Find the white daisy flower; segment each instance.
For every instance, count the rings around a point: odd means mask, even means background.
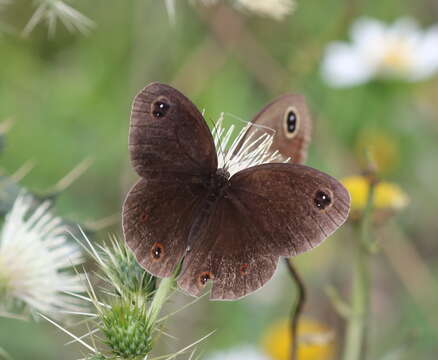
[[[400,19],[390,26],[372,18],[360,18],[354,24],[351,30],[352,43],[335,42],[328,45],[322,64],[322,75],[328,84],[335,87],[346,87],[365,83],[375,78],[390,78],[413,82],[422,80],[433,75],[438,72],[438,25],[432,27],[425,31],[421,30],[415,20],[408,18]]]
[[[49,203],[44,203],[33,210],[33,198],[28,195],[20,195],[16,200],[11,211],[7,216],[0,234],[0,307],[7,311],[13,306],[23,306],[32,312],[37,312],[57,316],[61,313],[79,309],[78,301],[66,293],[79,293],[84,291],[85,289],[78,275],[66,271],[79,264],[83,261],[79,248],[68,240],[60,219],[55,217],[48,211]]]
[[[272,135],[262,132],[258,133],[257,131],[252,132],[241,144],[241,142],[249,128],[255,126],[249,121],[232,141],[230,141],[236,128],[233,124],[227,129],[223,126],[224,114],[221,114],[212,132],[218,157],[218,169],[224,169],[229,172],[230,176],[240,171],[250,167],[266,163],[277,162],[286,162],[290,159],[284,159],[282,155],[277,151],[273,152],[269,151],[273,141],[274,132]]]
[[[78,31],[85,34],[89,32],[95,25],[93,21],[72,7],[62,0],[33,0],[37,6],[36,10],[23,31],[24,35],[28,35],[39,23],[46,22],[48,27],[49,35],[53,35],[56,29],[57,21],[61,22],[70,32]]]
[[[244,360],[242,359],[249,360],[269,360],[269,358],[252,347],[248,346],[242,346],[244,347],[239,347],[226,351],[218,352],[207,358],[207,360]]]

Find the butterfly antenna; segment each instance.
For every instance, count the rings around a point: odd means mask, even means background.
[[[207,124],[211,130],[212,134],[214,130],[216,124],[210,117],[206,117],[206,111],[204,108],[201,113],[203,117],[207,123]]]
[[[226,115],[231,117],[236,120],[245,124],[251,124],[251,127],[253,127],[265,130],[273,134],[272,135],[273,137],[276,133],[276,130],[268,126],[254,123],[251,121],[247,121],[231,113],[225,113]]]
[[[264,125],[257,124],[250,121],[246,121],[235,115],[230,113],[226,113],[227,115],[240,122],[245,124],[235,141],[233,143],[232,149],[229,150],[230,158],[236,157],[241,160],[234,159],[237,161],[246,161],[250,163],[254,160],[261,159],[263,163],[270,162],[278,159],[279,154],[267,153],[271,146],[267,144],[272,142],[272,137],[276,134],[276,130]],[[247,136],[246,135],[250,129],[254,130]],[[253,135],[257,133],[257,137]],[[249,140],[253,140],[252,144]]]

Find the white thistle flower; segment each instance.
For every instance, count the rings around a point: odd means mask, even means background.
[[[71,32],[78,31],[84,34],[88,33],[95,25],[93,21],[63,1],[61,0],[33,0],[37,6],[36,10],[23,31],[24,35],[28,35],[39,23],[45,22],[47,23],[49,35],[52,36],[56,29],[57,22],[59,21]]]
[[[207,360],[244,360],[242,359],[249,360],[269,360],[269,358],[252,347],[248,346],[243,346],[245,347],[240,347],[229,350],[228,351],[218,352],[207,358]]]
[[[23,305],[31,311],[58,316],[63,312],[76,310],[81,308],[76,300],[65,293],[79,293],[84,291],[84,287],[78,275],[65,271],[83,262],[80,250],[75,244],[69,243],[60,219],[55,217],[48,211],[49,203],[44,203],[31,212],[33,200],[30,195],[20,195],[16,200],[11,211],[7,216],[0,235],[0,307],[7,307],[12,304],[17,305]]]
[[[226,130],[223,125],[224,114],[221,114],[212,132],[217,153],[218,159],[218,168],[222,168],[229,172],[230,176],[240,171],[250,167],[266,163],[279,162],[286,162],[290,159],[284,159],[282,155],[277,151],[271,152],[270,150],[273,140],[274,135],[263,133],[260,135],[255,131],[250,134],[239,148],[238,148],[248,129],[255,126],[250,122],[241,130],[228,147],[236,126],[232,125]]]
[[[359,18],[354,24],[351,30],[352,43],[335,42],[328,45],[322,64],[322,75],[328,84],[335,87],[341,87],[352,86],[365,83],[375,78],[390,78],[413,82],[428,78],[438,72],[438,24],[423,32],[414,19],[406,18],[400,19],[390,26],[372,18]]]

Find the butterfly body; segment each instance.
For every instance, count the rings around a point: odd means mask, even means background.
[[[221,168],[216,171],[216,172],[211,178],[210,186],[208,190],[209,192],[209,198],[212,202],[213,201],[217,200],[219,197],[223,196],[230,184],[230,175],[228,171],[225,169]]]
[[[236,299],[246,295],[261,287],[272,277],[280,256],[293,256],[317,246],[346,220],[349,209],[349,195],[340,183],[330,176],[308,167],[296,164],[275,163],[253,166],[229,175],[227,166],[220,168],[212,136],[201,114],[185,96],[169,86],[161,84],[151,84],[141,91],[134,100],[130,126],[129,146],[133,167],[141,178],[132,188],[125,201],[123,211],[123,228],[126,241],[141,265],[157,277],[170,277],[182,260],[183,264],[177,284],[191,295],[199,296],[209,281],[213,282],[211,299]]]

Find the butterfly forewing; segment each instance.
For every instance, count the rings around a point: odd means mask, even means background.
[[[183,173],[192,176],[214,173],[217,167],[217,158],[213,140],[210,131],[201,114],[191,101],[175,89],[163,84],[154,83],[144,88],[135,98],[132,108],[129,137],[129,149],[133,166],[137,173],[142,177],[153,176],[170,176],[174,174]]]
[[[253,118],[252,123],[259,126],[252,126],[248,131],[245,137],[246,139],[253,132],[261,133],[266,132],[269,134],[274,134],[273,143],[271,147],[272,151],[278,150],[285,158],[290,158],[292,163],[304,163],[307,157],[307,150],[311,135],[311,117],[304,96],[296,94],[286,94],[276,99],[265,107]]]

